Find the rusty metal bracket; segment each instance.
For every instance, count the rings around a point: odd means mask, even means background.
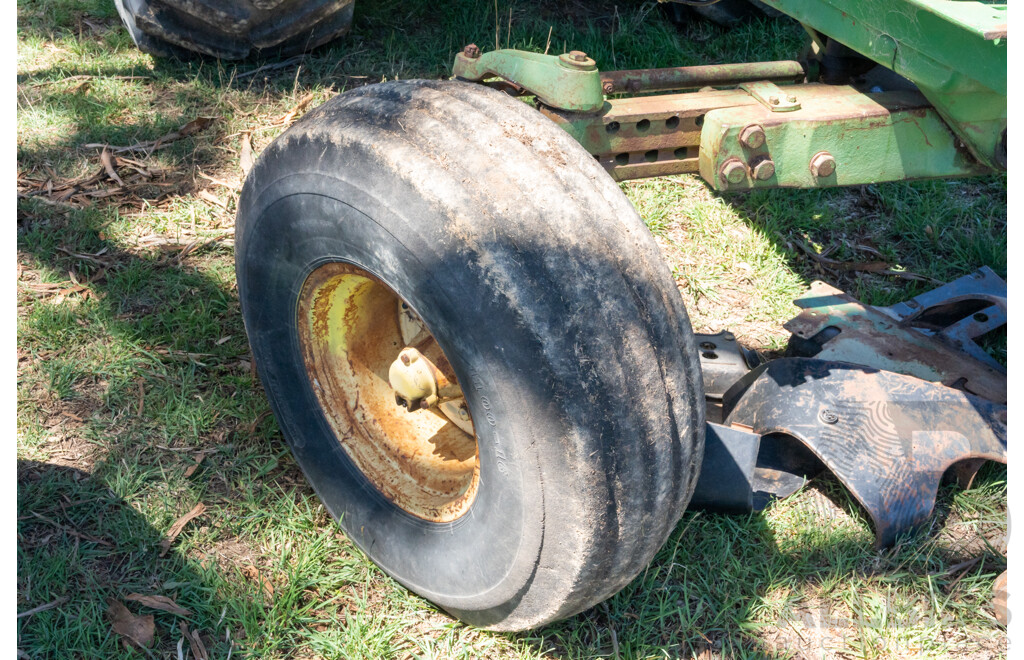
[[[477,46],[470,44],[457,54],[453,68],[453,76],[463,80],[477,82],[496,77],[512,83],[526,93],[534,94],[540,101],[550,106],[573,112],[595,112],[601,109],[604,103],[600,77],[595,62],[584,53],[575,50],[557,57],[524,51],[505,49],[482,53]]]
[[[1007,293],[1006,282],[985,265],[973,273],[896,305],[876,309],[897,319],[903,326],[932,337],[989,365],[1004,374],[1006,369],[975,341],[984,335],[1007,324]]]
[[[790,354],[855,363],[904,374],[963,390],[997,403],[1006,403],[1006,369],[990,358],[980,359],[976,354],[984,351],[972,341],[963,341],[966,336],[972,339],[1006,322],[1005,283],[989,269],[985,268],[936,290],[890,308],[875,308],[864,304],[824,282],[813,282],[808,293],[794,302],[805,310],[783,326],[795,335],[790,344]]]
[[[734,334],[725,330],[716,334],[694,334],[700,353],[700,359],[707,409],[707,420],[714,422],[722,422],[721,405],[724,394],[733,384],[762,362],[754,351],[745,348],[737,342]]]
[[[737,343],[732,333],[696,334],[706,395],[705,458],[690,506],[716,512],[743,513],[764,508],[773,499],[788,496],[821,472],[829,469],[865,508],[874,526],[878,546],[886,545],[925,522],[932,511],[939,481],[950,477],[966,488],[986,459],[1006,463],[1006,371],[973,341],[980,335],[1006,322],[1006,283],[985,266],[974,273],[890,307],[870,307],[821,282],[813,283],[809,293],[795,302],[806,310],[786,325],[792,332],[788,357],[761,364],[757,356]]]
[[[801,109],[801,105],[792,90],[783,90],[773,83],[765,81],[760,81],[741,84],[740,88],[747,92],[766,108],[772,112],[791,112]]]
[[[968,481],[984,459],[1006,463],[1006,407],[970,394],[908,376],[847,363],[799,358],[782,358],[756,368],[725,393],[725,425],[747,429],[759,435],[783,434],[798,439],[839,479],[867,511],[873,522],[878,546],[891,545],[899,535],[920,527],[932,513],[939,484],[949,468],[968,466],[956,476]]]

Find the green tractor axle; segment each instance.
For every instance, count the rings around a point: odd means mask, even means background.
[[[734,64],[601,73],[592,59],[577,50],[556,57],[508,49],[483,53],[473,44],[457,55],[453,69],[456,78],[493,85],[514,95],[534,95],[541,111],[579,141],[617,180],[697,172],[716,190],[736,190],[772,187],[806,188],[925,178],[977,175],[1006,168],[1005,5],[937,0],[902,0],[885,3],[889,13],[879,14],[875,3],[776,0],[774,4],[800,20],[812,37],[808,60]],[[891,70],[887,78],[855,86],[818,83],[818,57],[830,39]],[[680,90],[696,90],[673,94],[656,93]]]

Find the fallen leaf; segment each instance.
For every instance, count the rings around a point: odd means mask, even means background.
[[[230,335],[228,336],[222,337],[215,342],[215,346],[219,346],[225,343],[231,339],[233,337]]]
[[[245,177],[249,172],[254,164],[254,157],[249,133],[243,133],[241,138],[240,161],[240,167]]]
[[[132,614],[125,605],[113,598],[107,598],[108,607],[107,614],[111,621],[111,625],[114,632],[128,639],[141,647],[147,647],[152,644],[155,631],[154,615],[137,616]]]
[[[144,606],[182,616],[191,616],[192,613],[188,610],[177,605],[171,598],[160,595],[145,595],[137,593],[132,593],[126,597],[127,600],[138,602]]]
[[[172,526],[161,543],[161,548],[160,557],[165,556],[174,540],[181,532],[189,521],[203,513],[206,507],[201,501],[189,512],[178,519]]]
[[[187,468],[184,474],[184,477],[188,478],[195,472],[205,457],[206,453],[205,451],[199,451],[194,457],[194,463]]]
[[[113,159],[110,150],[106,147],[104,147],[100,156],[101,162],[108,176],[122,187],[125,185],[117,173],[115,167]]]
[[[274,590],[272,583],[255,567],[250,565],[246,565],[242,567],[242,572],[244,576],[260,585],[262,588],[264,593],[268,598],[273,596]]]
[[[206,190],[202,190],[197,193],[198,197],[219,207],[226,209],[228,205],[227,203],[215,195]]]
[[[198,660],[209,660],[209,655],[199,635],[198,631],[189,631],[188,625],[183,621],[179,621],[179,627],[184,637],[188,642],[193,655]]]
[[[277,123],[286,125],[291,123],[298,114],[304,110],[315,97],[314,93],[308,93],[287,113],[278,119]]]
[[[182,137],[188,137],[204,130],[217,119],[217,117],[207,116],[200,116],[188,122],[179,128],[177,132]]]

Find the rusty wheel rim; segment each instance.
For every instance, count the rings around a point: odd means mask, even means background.
[[[450,522],[464,515],[473,503],[479,480],[479,454],[476,440],[433,409],[410,411],[398,405],[388,380],[388,368],[404,346],[402,317],[403,309],[412,314],[402,298],[376,276],[352,264],[330,263],[316,268],[307,278],[300,293],[297,315],[298,334],[306,373],[323,412],[345,454],[379,492],[402,510],[430,522]],[[454,374],[441,349],[424,324],[422,333],[415,339],[416,346],[454,379]]]

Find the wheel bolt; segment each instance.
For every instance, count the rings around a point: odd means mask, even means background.
[[[775,173],[775,167],[774,162],[770,159],[763,159],[754,166],[752,171],[753,175],[756,180],[764,181],[770,179]]]
[[[742,129],[739,138],[740,142],[745,146],[752,149],[757,149],[764,145],[765,141],[765,133],[762,127],[756,124],[751,124]]]
[[[742,183],[746,177],[747,173],[747,168],[745,164],[737,158],[730,158],[722,164],[719,175],[724,183],[733,185]]]
[[[811,160],[809,165],[812,175],[816,177],[822,178],[831,176],[835,172],[836,166],[836,162],[833,156],[826,151],[821,151],[814,155]]]

